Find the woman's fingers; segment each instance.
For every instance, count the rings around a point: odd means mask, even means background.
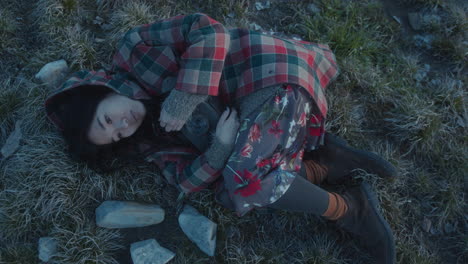
[[[225,121],[227,117],[230,112],[229,108],[226,108],[226,109],[222,114],[220,118],[220,120],[224,121],[224,119]]]
[[[184,121],[180,120],[173,119],[163,108],[162,110],[159,118],[160,124],[160,126],[164,128],[166,132],[177,131],[181,130],[183,126],[185,123]]]
[[[176,131],[180,130],[181,126],[182,127],[181,123],[183,123],[182,121],[178,120],[174,120],[171,122],[167,124],[165,128],[166,128],[166,132]]]
[[[180,120],[176,129],[178,131],[180,131],[184,125],[184,122],[181,121]]]

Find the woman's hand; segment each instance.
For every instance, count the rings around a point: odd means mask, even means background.
[[[215,135],[222,144],[227,145],[234,143],[240,124],[237,115],[237,111],[233,108],[227,108],[222,114],[217,124],[216,131]]]
[[[174,131],[180,131],[184,125],[185,123],[185,121],[175,119],[168,113],[163,108],[161,111],[159,120],[160,122],[161,127],[165,128],[166,133],[167,132]]]

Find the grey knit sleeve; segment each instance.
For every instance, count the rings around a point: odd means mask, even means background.
[[[172,89],[168,97],[163,101],[162,107],[166,112],[176,119],[179,120],[187,121],[197,106],[199,104],[207,100],[209,95],[192,94]]]
[[[225,144],[220,141],[217,137],[213,135],[213,140],[211,144],[207,150],[206,149],[205,155],[209,164],[215,169],[223,169],[229,157],[230,156],[234,146],[234,143],[229,144]]]

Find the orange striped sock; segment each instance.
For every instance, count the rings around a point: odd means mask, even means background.
[[[329,198],[328,208],[322,216],[330,220],[336,220],[340,218],[347,212],[348,208],[348,206],[346,202],[342,196],[338,194],[329,192],[328,194]]]
[[[328,168],[324,165],[322,165],[312,160],[307,160],[303,161],[303,166],[305,166],[306,174],[306,178],[311,182],[315,184],[319,184],[323,182],[324,181],[326,177],[328,172]]]

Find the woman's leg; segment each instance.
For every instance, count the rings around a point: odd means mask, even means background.
[[[394,179],[397,175],[397,169],[390,163],[378,155],[368,151],[356,149],[350,146],[342,139],[326,132],[324,145],[318,149],[310,152],[306,152],[304,156],[304,163],[309,163],[308,167],[312,168],[317,176],[316,179],[319,183],[325,180],[330,184],[337,184],[344,181],[350,176],[352,171],[358,169],[363,169],[370,173],[376,174],[387,179]],[[325,174],[321,173],[325,170]],[[317,169],[321,169],[320,170],[316,172]]]
[[[359,186],[350,188],[342,195],[328,192],[301,177],[296,177],[286,192],[275,202],[267,206],[268,207],[281,210],[310,213],[322,216],[329,220],[336,220],[336,224],[341,228],[356,235],[356,238],[368,249],[370,254],[375,258],[376,263],[389,264],[395,263],[395,244],[392,232],[388,224],[377,208],[378,200],[376,196],[368,184],[363,183]]]
[[[296,177],[284,195],[280,197],[277,201],[269,205],[268,207],[281,210],[310,213],[324,217],[330,220],[335,220],[343,216],[347,212],[348,206],[342,196],[338,194],[328,192],[305,179],[301,177]]]

